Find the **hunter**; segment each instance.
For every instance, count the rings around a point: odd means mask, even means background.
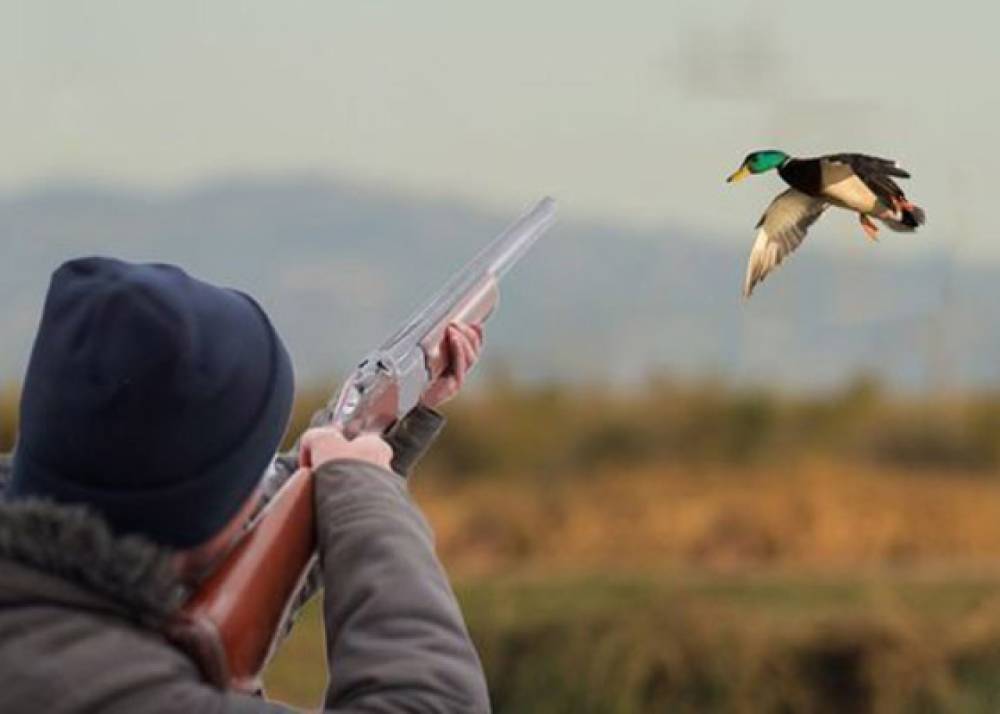
[[[92,257],[69,261],[53,273],[23,385],[18,438],[13,455],[0,461],[0,712],[134,714],[138,712],[229,713],[288,712],[288,708],[260,697],[219,689],[205,682],[195,661],[168,640],[163,628],[198,582],[230,547],[260,500],[260,477],[275,456],[288,424],[295,389],[291,359],[266,314],[250,296],[194,279],[177,267]],[[480,353],[480,329],[454,323],[445,335],[451,369],[426,390],[420,403],[386,439],[371,434],[349,441],[333,427],[309,429],[299,441],[299,451],[278,457],[312,466],[329,678],[324,712],[487,712],[490,705],[483,671],[448,580],[436,556],[429,527],[408,494],[406,476],[443,427],[443,418],[433,409],[455,394]]]

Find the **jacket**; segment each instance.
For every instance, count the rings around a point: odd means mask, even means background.
[[[183,602],[183,589],[169,565],[170,552],[136,536],[114,537],[99,516],[85,508],[37,500],[0,502],[0,712],[109,713],[159,712],[212,713],[285,712],[289,709],[261,698],[216,689],[202,681],[197,664],[162,636],[160,627]],[[488,712],[490,706],[483,672],[451,588],[435,553],[430,529],[410,497],[404,477],[361,461],[337,460],[313,471],[329,678],[325,712]],[[439,417],[429,412],[419,414],[397,435],[395,464],[411,464],[440,428]]]

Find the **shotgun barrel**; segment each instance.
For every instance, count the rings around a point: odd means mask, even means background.
[[[407,320],[379,347],[364,358],[347,381],[330,410],[330,421],[341,427],[349,438],[363,432],[383,433],[414,407],[427,387],[444,369],[446,361],[441,351],[441,344],[447,324],[456,321],[482,325],[494,310],[499,298],[499,281],[526,253],[554,222],[556,206],[552,198],[546,197],[496,238],[458,272],[424,305]]]
[[[259,676],[287,628],[287,623],[308,594],[317,573],[314,513],[312,509],[312,474],[307,468],[294,468],[286,459],[275,459],[261,483],[265,504],[248,525],[246,532],[222,562],[199,587],[166,629],[168,635],[198,661],[206,678],[221,687],[253,692],[260,688]],[[555,221],[555,201],[546,197],[481,251],[380,346],[361,361],[335,400],[331,401],[311,425],[336,423],[349,438],[368,431],[383,433],[418,404],[423,391],[448,366],[441,345],[447,324],[457,321],[481,325],[497,307],[499,280],[515,265]]]

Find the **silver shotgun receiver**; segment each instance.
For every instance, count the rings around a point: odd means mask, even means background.
[[[262,477],[260,506],[246,525],[243,538],[185,606],[170,635],[196,657],[211,680],[220,685],[255,691],[259,673],[278,644],[290,630],[296,614],[321,585],[315,550],[311,479],[295,458],[297,449],[274,459]],[[376,349],[360,362],[335,398],[314,416],[309,426],[338,425],[349,439],[368,432],[386,433],[419,403],[422,393],[449,365],[442,343],[448,323],[458,321],[480,326],[492,315],[499,300],[499,282],[555,221],[555,201],[546,197],[490,243]],[[238,606],[241,593],[252,604],[249,610]],[[246,627],[248,611],[259,626]],[[269,607],[258,607],[260,601],[266,601]]]
[[[556,205],[552,198],[546,197],[491,242],[376,349],[367,355],[358,365],[327,412],[330,422],[340,427],[349,439],[365,432],[384,433],[416,406],[425,390],[447,367],[447,357],[442,344],[448,324],[458,321],[481,326],[495,310],[499,299],[499,283],[506,273],[519,261],[555,221]]]

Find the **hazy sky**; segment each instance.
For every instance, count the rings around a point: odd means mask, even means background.
[[[920,239],[883,241],[884,256],[940,249],[963,260],[1000,259],[1000,241],[994,236],[994,184],[1000,144],[1000,57],[995,38],[1000,9],[992,2],[917,3],[840,0],[835,3],[777,2],[592,2],[573,0],[307,2],[263,0],[80,3],[0,0],[0,128],[3,138],[0,189],[14,192],[50,179],[91,179],[148,187],[175,187],[241,172],[270,173],[314,171],[431,195],[457,195],[510,212],[546,192],[559,196],[568,215],[694,227],[721,239],[750,245],[755,219],[780,186],[775,176],[731,187],[722,181],[749,149],[774,146],[802,155],[856,149],[895,157],[914,173],[910,196],[927,207],[930,223]],[[825,243],[856,252],[868,250],[853,219],[840,215],[817,228]]]

